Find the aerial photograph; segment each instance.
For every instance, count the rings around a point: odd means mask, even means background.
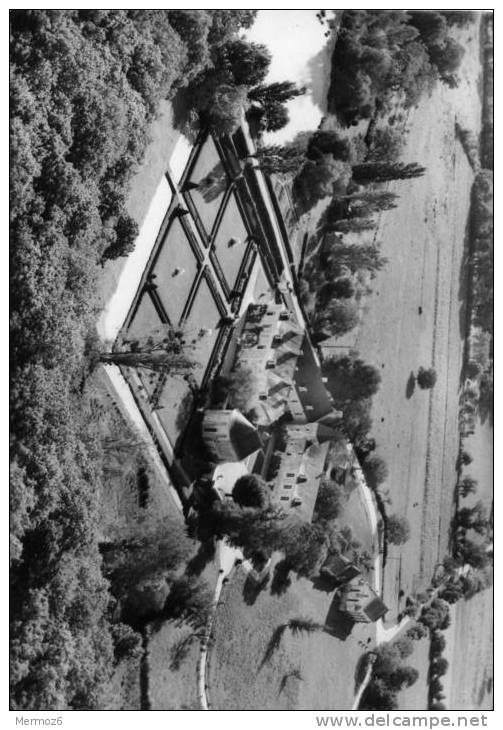
[[[259,710],[464,712],[493,710],[493,11],[487,10],[16,9],[9,12],[10,134],[10,711],[227,711]]]

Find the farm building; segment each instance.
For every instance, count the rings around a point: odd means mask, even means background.
[[[384,616],[388,609],[382,600],[364,578],[356,576],[346,583],[341,590],[339,608],[343,612],[347,614],[356,622],[375,622]]]

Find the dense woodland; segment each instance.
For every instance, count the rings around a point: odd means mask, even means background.
[[[413,106],[419,99],[438,79],[451,85],[456,85],[456,72],[464,52],[462,46],[458,44],[450,34],[450,26],[467,24],[471,19],[473,14],[465,12],[445,12],[348,10],[344,11],[332,60],[332,77],[328,96],[330,112],[335,113],[344,125],[356,124],[360,119],[369,119],[377,112],[389,110],[392,100],[401,97],[406,106]]]

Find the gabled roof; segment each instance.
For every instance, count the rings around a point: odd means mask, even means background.
[[[305,411],[307,420],[311,422],[319,420],[333,411],[333,406],[332,401],[323,381],[319,364],[312,345],[307,335],[303,341],[301,354],[297,361],[297,365],[294,376],[294,380],[300,399]],[[306,409],[307,406],[312,406],[312,409]],[[306,390],[299,390],[305,388]]]
[[[262,448],[262,443],[258,431],[253,425],[248,422],[246,418],[236,411],[231,419],[229,427],[229,437],[238,460],[244,459],[251,454]]]

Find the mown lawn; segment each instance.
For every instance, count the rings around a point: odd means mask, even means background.
[[[374,640],[374,627],[370,625],[356,624],[348,635],[349,626],[333,608],[331,594],[315,588],[312,582],[306,579],[293,580],[286,593],[279,595],[272,593],[270,583],[257,595],[242,568],[237,568],[223,592],[214,625],[213,646],[209,659],[208,686],[209,701],[212,709],[260,710],[286,709],[350,710],[354,698],[356,666],[368,639]],[[267,647],[276,628],[290,619],[299,617],[330,625],[332,632],[323,631],[293,636],[289,628],[284,632],[278,648],[267,661]]]

